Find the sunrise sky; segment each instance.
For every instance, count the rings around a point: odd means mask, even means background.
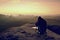
[[[14,14],[12,15],[17,14],[32,15],[60,15],[60,0],[0,0],[0,14]]]

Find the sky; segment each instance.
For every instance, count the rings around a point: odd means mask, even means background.
[[[0,14],[13,14],[11,15],[17,14],[30,15],[60,15],[60,0],[0,0]]]

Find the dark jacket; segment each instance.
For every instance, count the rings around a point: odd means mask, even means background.
[[[38,17],[38,21],[34,24],[39,27],[43,27],[47,26],[47,22],[43,19],[44,18]]]

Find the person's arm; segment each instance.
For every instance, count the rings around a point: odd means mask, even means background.
[[[38,22],[36,22],[35,25],[38,26]]]

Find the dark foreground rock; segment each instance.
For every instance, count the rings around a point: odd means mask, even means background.
[[[55,33],[60,35],[60,26],[54,25],[50,25],[52,26],[48,26],[48,29],[54,32],[55,32]]]
[[[41,35],[39,36],[37,29],[33,29],[32,27],[25,25],[23,26],[17,27],[13,27],[8,29],[1,33],[0,34],[0,40],[41,40]],[[43,40],[60,40],[60,36],[51,31],[47,29],[47,35],[44,36]]]

